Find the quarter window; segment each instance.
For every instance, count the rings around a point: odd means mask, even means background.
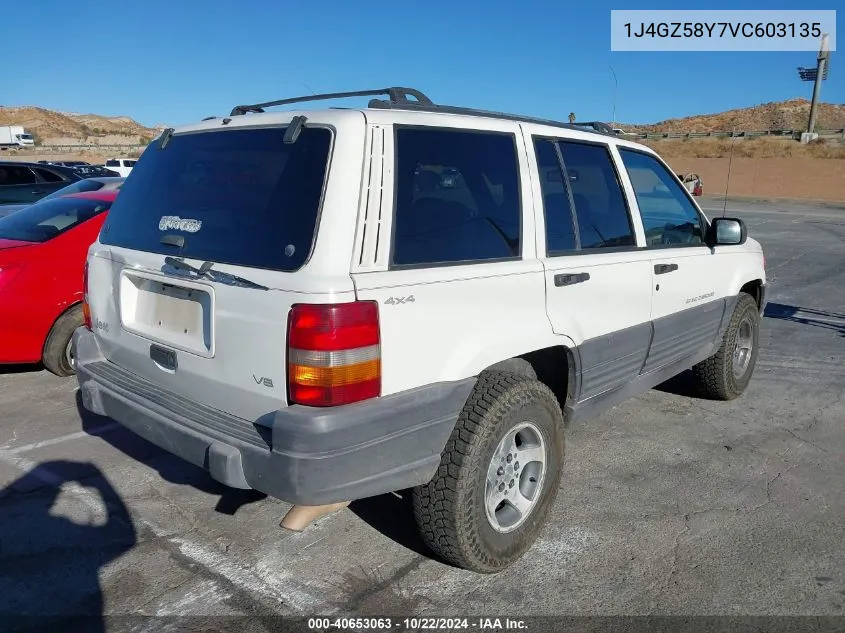
[[[397,149],[396,194],[392,261],[394,265],[412,265],[472,262],[517,258],[521,251],[521,213],[519,179],[515,141],[513,134],[463,131],[438,128],[399,128],[396,134]]]
[[[683,189],[673,177],[671,173],[660,161],[645,153],[620,148],[620,154],[633,186],[643,224],[647,246],[700,245],[704,243],[701,216]]]
[[[543,198],[543,205],[545,221],[547,254],[552,255],[574,251],[576,247],[572,208],[563,170],[554,141],[537,138],[534,143]]]

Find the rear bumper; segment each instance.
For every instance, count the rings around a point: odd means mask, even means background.
[[[105,360],[94,335],[83,327],[74,333],[74,348],[82,400],[86,409],[111,418],[148,441],[208,471],[215,480],[234,488],[251,488],[294,504],[317,505],[357,499],[415,486],[430,481],[440,462],[440,455],[454,427],[458,415],[474,384],[474,379],[432,385],[360,403],[333,408],[287,407],[262,418],[272,420],[271,424],[256,424],[221,412],[173,394]]]

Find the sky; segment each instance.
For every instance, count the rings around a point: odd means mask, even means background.
[[[435,102],[565,120],[571,111],[581,120],[613,120],[618,122],[649,123],[673,117],[716,112],[812,94],[812,84],[799,81],[796,67],[815,65],[815,52],[726,53],[622,52],[610,51],[610,11],[614,8],[643,8],[595,1],[504,0],[439,2],[363,0],[314,3],[262,0],[238,3],[218,0],[41,0],[16,4],[14,20],[24,34],[4,41],[7,64],[0,96],[0,105],[36,105],[61,111],[130,116],[145,125],[191,123],[206,116],[227,114],[234,105],[308,94],[401,86],[419,88]],[[833,52],[829,78],[822,86],[822,101],[845,104],[845,62]],[[798,9],[801,3],[769,0],[765,2],[710,2],[699,9]],[[643,6],[649,9],[676,9],[677,2],[650,1]],[[839,1],[817,0],[812,9],[836,9]],[[363,106],[364,99],[329,105]]]

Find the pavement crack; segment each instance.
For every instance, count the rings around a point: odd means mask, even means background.
[[[800,436],[793,431],[789,429],[782,429],[786,432],[802,443],[813,447],[827,454],[828,450],[819,445],[804,438]],[[809,427],[806,431],[810,431]]]

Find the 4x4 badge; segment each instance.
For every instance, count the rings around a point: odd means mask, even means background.
[[[394,305],[408,303],[414,303],[415,299],[413,295],[410,295],[406,297],[390,297],[383,302],[388,305]]]

